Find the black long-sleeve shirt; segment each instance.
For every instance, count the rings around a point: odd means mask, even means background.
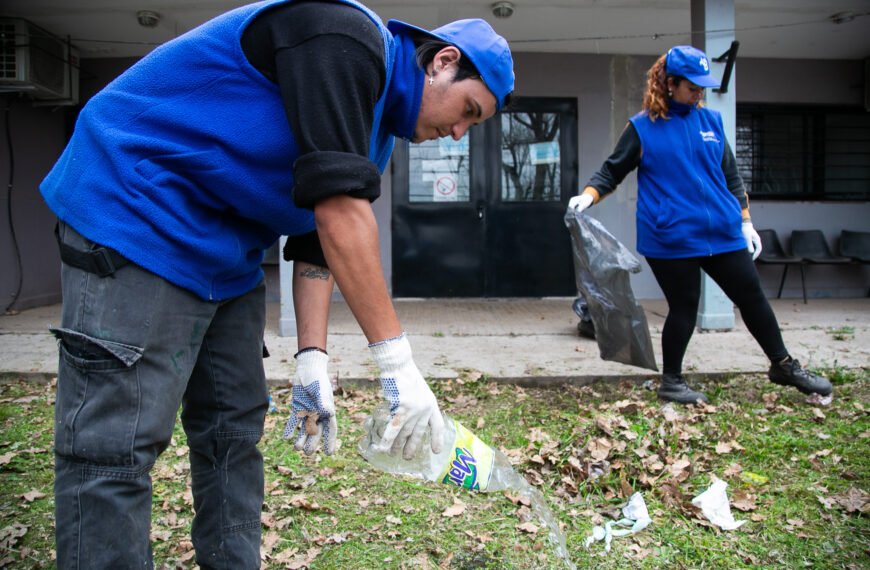
[[[360,10],[342,3],[308,0],[279,5],[258,15],[242,34],[242,49],[250,64],[279,87],[286,114],[300,152],[294,170],[296,181],[294,199],[299,206],[312,207],[320,199],[343,193],[370,199],[376,198],[380,190],[380,173],[368,157],[375,106],[385,87],[384,44],[379,28]],[[288,237],[284,252],[285,259],[303,261],[326,267],[326,262],[315,231],[305,235]]]

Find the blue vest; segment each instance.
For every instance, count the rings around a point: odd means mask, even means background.
[[[245,27],[262,11],[285,0],[269,0],[232,10],[153,50],[89,101],[79,116],[74,133],[61,157],[39,188],[53,212],[87,238],[114,249],[138,265],[207,300],[221,300],[241,295],[256,286],[264,276],[260,266],[265,251],[282,235],[298,235],[315,230],[313,211],[295,207],[291,194],[294,187],[293,165],[299,154],[277,86],[252,67],[243,54],[240,41]],[[393,149],[393,137],[382,124],[387,87],[375,109],[369,157],[382,173]],[[365,12],[383,35],[387,86],[391,78],[395,56],[393,37],[377,16],[354,0],[340,0]]]
[[[739,250],[747,247],[741,231],[741,208],[738,200],[728,189],[722,168],[725,140],[721,117],[717,112],[704,108],[693,108],[685,113],[670,112],[669,119],[658,118],[654,123],[643,111],[630,119],[640,137],[642,154],[638,170],[637,251],[645,256],[655,258],[681,258],[707,256]]]

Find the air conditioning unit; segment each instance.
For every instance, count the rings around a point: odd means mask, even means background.
[[[35,105],[76,105],[79,99],[79,50],[66,41],[22,18],[0,17],[0,92],[21,92],[33,98]]]

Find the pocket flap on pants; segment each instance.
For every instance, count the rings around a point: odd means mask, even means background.
[[[111,354],[128,367],[132,366],[142,357],[144,350],[138,347],[92,337],[70,329],[60,328],[49,328],[56,338],[63,341],[72,341],[79,344],[86,343],[94,344]]]

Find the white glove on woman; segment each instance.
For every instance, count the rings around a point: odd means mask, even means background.
[[[592,195],[585,193],[581,193],[580,195],[572,197],[569,201],[568,208],[575,209],[577,213],[580,213],[592,205],[593,201]]]
[[[284,429],[284,438],[290,438],[298,428],[299,432],[294,446],[297,451],[303,451],[307,455],[314,454],[322,438],[324,454],[330,455],[334,453],[336,444],[337,426],[332,385],[327,372],[328,354],[314,349],[301,352],[296,355],[296,370],[293,380],[291,414]]]
[[[752,255],[752,259],[755,260],[760,255],[762,250],[761,239],[759,235],[754,228],[752,222],[747,220],[742,223],[742,233],[747,244],[747,249]]]
[[[399,449],[403,449],[403,458],[413,459],[428,427],[431,431],[431,448],[433,453],[439,453],[443,445],[444,421],[435,397],[413,360],[410,344],[404,332],[401,336],[374,343],[369,345],[373,358],[380,371],[380,381],[384,396],[390,407],[390,420],[376,449],[378,451],[396,453]]]

